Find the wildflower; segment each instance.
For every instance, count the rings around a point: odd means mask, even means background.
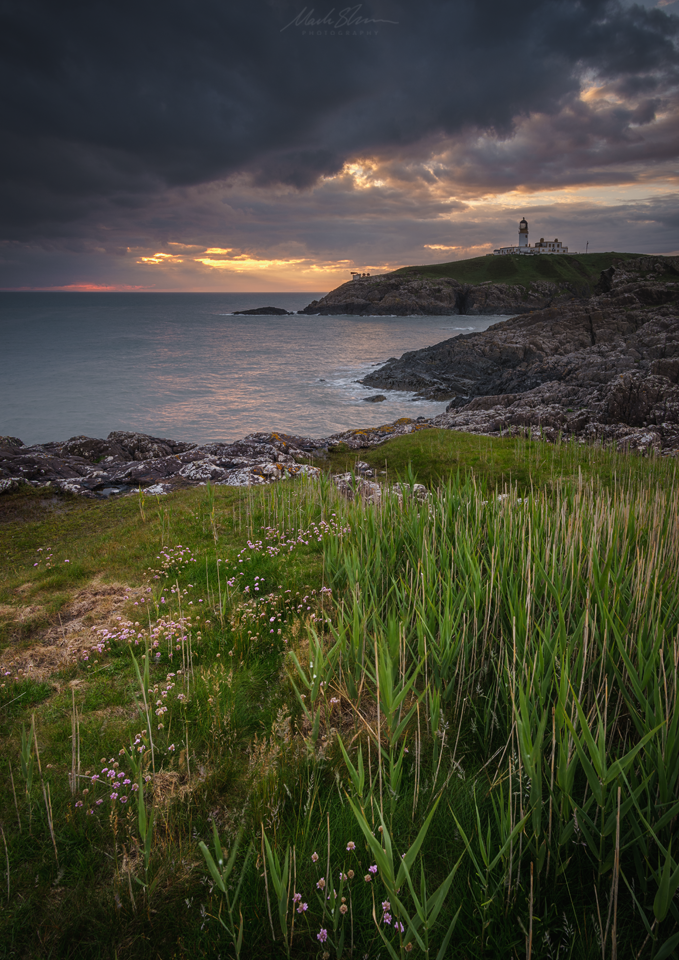
[[[114,792],[110,795],[110,799],[114,801],[115,800],[118,798],[118,794],[115,792]]]
[[[390,901],[386,900],[382,902],[381,907],[382,905],[382,910],[386,912],[390,911],[391,907],[390,906]]]
[[[100,805],[103,803],[103,798],[102,800],[101,798],[97,800],[95,805],[99,806]]]
[[[346,914],[348,910],[348,908],[344,902],[340,907],[339,910],[342,915]]]
[[[348,876],[341,871],[340,872],[339,877],[341,881],[346,881]]]
[[[375,874],[377,873],[377,865],[375,864],[376,865],[372,865],[368,868],[370,873],[374,875]]]
[[[354,875],[354,871],[350,869],[347,874],[347,876],[349,880],[353,879]]]
[[[121,798],[120,796],[120,802],[124,804],[125,803],[126,803],[128,799],[126,796],[122,796]]]
[[[311,856],[311,858],[312,862],[316,863],[317,862],[319,858],[317,852],[314,852]]]
[[[394,925],[394,929],[398,932],[403,933],[405,928],[404,927],[403,923],[399,923],[398,921],[395,921]]]
[[[372,876],[370,874],[366,874],[364,877],[364,881],[366,882],[370,882],[372,880]]]
[[[410,952],[412,951],[413,947],[413,946],[412,942],[410,942],[405,945],[405,951],[409,953]]]
[[[356,845],[353,841],[349,841],[346,847],[347,852],[352,852],[356,849]]]
[[[392,916],[389,912],[385,912],[382,919],[385,924],[390,925],[392,920]]]
[[[83,802],[79,800],[75,803],[75,807],[78,808],[82,807],[83,806]]]
[[[297,911],[300,915],[308,910],[308,904],[306,903],[299,903],[297,910]]]
[[[317,939],[322,943],[326,942],[327,938],[327,929],[323,928],[322,927],[320,931],[317,935]]]
[[[292,899],[293,903],[298,903],[302,900],[302,895],[299,893],[295,893]]]
[[[318,881],[316,885],[317,889],[323,890],[324,889],[326,884],[325,880],[322,876],[319,881]]]

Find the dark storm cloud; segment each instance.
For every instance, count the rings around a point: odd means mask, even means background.
[[[357,10],[355,15],[393,21],[356,27],[356,36],[333,35],[326,24],[316,36],[300,23],[284,29],[305,7],[287,0],[189,3],[59,3],[24,0],[4,3],[0,35],[3,151],[0,155],[0,203],[4,238],[23,240],[96,236],[106,249],[110,221],[136,223],[167,189],[182,190],[246,170],[257,184],[287,184],[306,189],[322,175],[336,174],[346,159],[359,154],[397,152],[428,138],[455,135],[472,127],[507,136],[517,118],[535,112],[552,117],[576,94],[583,71],[645,97],[634,123],[648,123],[677,69],[677,19],[657,10],[596,0],[579,3],[555,0],[462,2],[378,0]],[[333,7],[315,8],[314,17],[325,17]],[[340,7],[327,19],[337,21]]]

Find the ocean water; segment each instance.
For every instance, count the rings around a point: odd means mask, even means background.
[[[415,401],[408,393],[386,392],[386,402],[366,403],[365,398],[379,393],[355,381],[391,357],[462,334],[484,329],[502,317],[236,317],[233,311],[269,305],[296,311],[323,294],[107,293],[0,293],[0,435],[17,436],[29,444],[65,439],[78,434],[104,438],[111,430],[130,430],[190,441],[235,440],[255,431],[277,430],[311,436],[324,436],[347,428],[378,425],[403,416],[432,416],[444,410],[445,403]]]

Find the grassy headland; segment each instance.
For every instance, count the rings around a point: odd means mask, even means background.
[[[485,282],[526,285],[533,281],[565,282],[583,287],[583,295],[589,296],[599,279],[601,272],[609,268],[614,260],[631,260],[641,258],[641,254],[611,252],[573,255],[559,254],[544,256],[526,256],[514,255],[482,257],[446,263],[406,267],[394,272],[393,276],[421,276],[428,279],[445,278],[455,279],[461,283],[478,284]]]
[[[0,782],[1,956],[78,958],[391,956],[520,958],[672,957],[679,941],[679,867],[672,841],[679,812],[679,722],[676,711],[679,622],[679,483],[674,460],[630,457],[594,448],[423,431],[360,454],[389,479],[419,479],[431,487],[428,502],[388,496],[379,507],[344,501],[327,479],[254,489],[196,488],[167,497],[88,502],[29,491],[0,499],[1,728],[4,772]],[[336,449],[328,465],[341,468],[356,457]]]

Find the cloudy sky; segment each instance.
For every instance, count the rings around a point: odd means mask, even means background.
[[[101,289],[253,291],[330,290],[355,270],[380,272],[407,264],[450,261],[484,254],[501,244],[514,243],[521,215],[529,220],[531,240],[557,237],[573,251],[596,250],[679,253],[679,100],[679,2],[648,0],[641,4],[603,0],[382,0],[350,6],[280,0],[182,0],[86,0],[4,0],[0,6],[0,289]]]

